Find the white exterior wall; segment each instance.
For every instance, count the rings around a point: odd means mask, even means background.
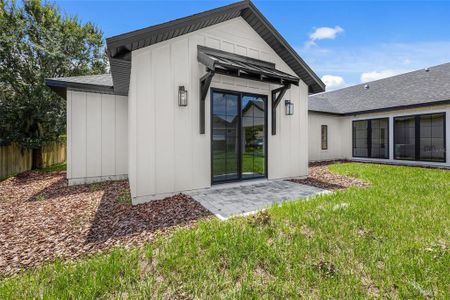
[[[296,75],[242,18],[237,18],[189,34],[137,50],[132,52],[132,64],[129,97],[129,177],[133,203],[143,202],[186,190],[211,187],[210,94],[206,98],[206,134],[199,134],[199,78],[206,73],[205,67],[197,61],[197,45],[203,45],[276,63],[276,68],[291,74]],[[291,86],[277,110],[277,136],[270,135],[270,113],[268,120],[268,177],[272,179],[307,175],[308,151],[307,86],[301,81],[299,86]],[[267,95],[270,109],[271,90],[280,86],[223,76],[215,75],[211,87],[235,91]],[[179,85],[185,86],[188,92],[188,107],[179,107],[177,103]],[[293,100],[296,112],[291,116],[284,115],[284,99]]]
[[[450,104],[445,105],[441,105],[382,112],[364,114],[351,116],[339,117],[323,114],[309,112],[309,124],[310,128],[309,151],[310,161],[340,159],[351,159],[357,161],[369,161],[410,165],[437,166],[450,167]],[[400,116],[435,113],[441,112],[446,112],[446,162],[444,163],[398,160],[394,160],[394,118]],[[373,119],[376,118],[389,118],[389,159],[380,159],[360,158],[352,157],[352,121],[357,120]],[[329,154],[323,159],[315,159],[319,157],[316,152],[320,150],[320,125],[325,124],[324,121],[334,125],[341,130],[338,133],[337,130],[330,131],[331,127],[329,125]],[[330,143],[332,138],[331,134],[335,134],[340,141],[341,144]]]
[[[67,90],[67,177],[70,185],[117,179],[123,179],[127,177],[128,169],[127,156],[128,132],[127,97],[96,93]]]
[[[345,159],[346,155],[343,147],[345,147],[347,140],[342,135],[344,128],[344,118],[327,114],[322,114],[313,112],[309,112],[308,116],[309,122],[309,161],[322,161],[340,159]],[[321,125],[328,125],[328,150],[322,150],[321,145]]]

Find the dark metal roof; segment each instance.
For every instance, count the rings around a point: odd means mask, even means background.
[[[251,1],[246,0],[183,18],[112,37],[107,39],[107,46],[110,58],[110,63],[113,79],[115,92],[121,94],[127,94],[129,85],[131,65],[131,51],[145,47],[210,26],[238,17],[242,17],[273,49],[285,62],[309,87],[310,93],[315,93],[324,91],[325,85],[296,52],[252,3]]]
[[[257,80],[279,84],[293,84],[298,85],[299,81],[299,78],[278,70],[275,68],[275,64],[268,62],[244,56],[207,47],[201,46],[199,44],[197,53],[198,61],[208,67],[208,69],[219,73],[237,77],[241,77],[250,79]]]
[[[319,112],[331,113],[344,115],[377,111],[390,110],[419,106],[435,105],[443,103],[450,103],[450,62],[432,67],[366,83],[353,86],[333,91],[313,95],[309,97],[309,110]]]
[[[66,89],[69,88],[76,90],[80,90],[113,94],[114,92],[113,83],[112,79],[111,74],[102,74],[100,75],[96,75],[78,76],[68,77],[50,78],[45,80],[46,85],[60,95],[65,98],[66,96]]]

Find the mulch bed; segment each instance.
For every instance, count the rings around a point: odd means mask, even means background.
[[[39,172],[26,172],[0,182],[0,277],[18,272],[58,258],[70,259],[107,250],[115,246],[127,247],[141,245],[168,231],[181,226],[191,226],[200,219],[212,216],[210,212],[190,197],[182,194],[135,206],[130,203],[128,181],[116,181],[68,187],[64,172],[43,173]],[[326,166],[332,162],[310,164],[309,177],[305,179],[292,179],[291,181],[330,190],[346,188],[351,186],[364,187],[368,184],[357,179],[331,173]]]
[[[127,247],[139,245],[152,240],[160,234],[181,226],[192,226],[199,219],[209,217],[211,213],[191,198],[182,194],[133,207],[130,202],[128,181],[118,181],[68,187],[64,172],[45,173],[37,172],[27,172],[0,182],[0,276],[16,273],[22,270],[39,265],[46,261],[51,261],[57,258],[72,259],[85,255],[100,252],[119,245]]]
[[[342,163],[347,161],[328,161],[322,162],[310,163],[309,168],[309,174],[307,178],[303,179],[290,179],[290,181],[302,184],[313,186],[324,189],[331,190],[344,189],[350,187],[365,187],[369,185],[362,180],[342,175],[334,174],[329,171],[328,165],[338,163]]]

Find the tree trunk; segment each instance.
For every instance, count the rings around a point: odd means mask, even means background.
[[[36,149],[32,149],[32,169],[40,169],[43,167],[42,154],[42,147]]]

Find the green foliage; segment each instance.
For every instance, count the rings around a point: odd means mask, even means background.
[[[49,299],[82,298],[177,299],[181,298],[206,299],[264,298],[285,299],[309,298],[320,299],[361,299],[372,298],[405,299],[450,299],[448,270],[450,258],[450,172],[442,170],[369,164],[349,163],[332,165],[330,169],[334,172],[353,175],[371,183],[368,188],[352,188],[304,201],[289,202],[254,216],[235,218],[225,222],[214,219],[203,221],[193,228],[184,228],[143,248],[132,250],[121,250],[72,263],[59,262],[0,281],[0,299],[17,299],[39,297]]]
[[[45,78],[105,73],[107,64],[102,33],[93,23],[83,23],[76,17],[63,15],[55,5],[37,0],[24,1],[19,5],[13,0],[0,1],[0,116],[0,145],[16,142],[26,148],[37,149],[46,143],[57,140],[65,131],[65,101],[45,86]]]

